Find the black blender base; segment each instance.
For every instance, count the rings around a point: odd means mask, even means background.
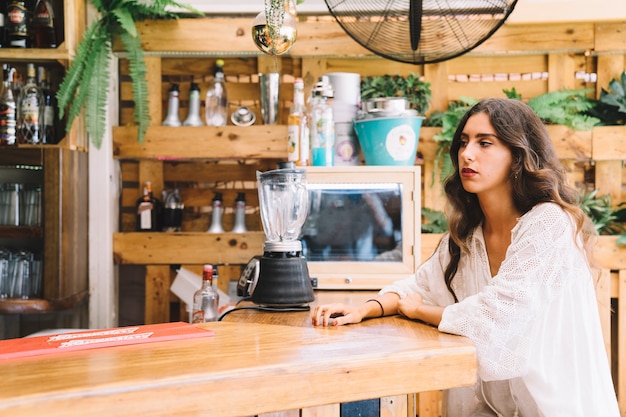
[[[263,256],[260,260],[259,275],[256,285],[250,299],[254,303],[259,305],[278,308],[282,307],[286,308],[306,305],[314,300],[314,294],[305,257],[300,256],[294,257],[275,258]]]

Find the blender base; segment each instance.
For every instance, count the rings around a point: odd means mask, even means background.
[[[258,279],[250,299],[254,303],[259,305],[278,308],[284,307],[284,308],[300,306],[314,301],[314,294],[307,266],[306,259],[302,256],[290,257],[286,256],[277,258],[275,253],[272,257],[264,255],[260,258],[259,273]]]

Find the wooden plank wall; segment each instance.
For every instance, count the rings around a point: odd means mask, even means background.
[[[434,64],[446,68],[447,76],[445,105],[464,96],[478,98],[491,96],[504,97],[503,90],[514,88],[526,99],[560,88],[599,88],[592,78],[596,72],[596,61],[582,53],[564,56],[539,55],[482,57],[461,57],[444,64]],[[211,200],[216,189],[224,192],[226,209],[225,226],[231,221],[232,205],[237,192],[246,192],[251,230],[260,230],[257,216],[253,216],[257,200],[253,174],[257,169],[264,170],[275,166],[276,160],[163,161],[163,185],[168,188],[179,187],[186,207],[184,227],[185,231],[202,231],[208,228]],[[609,168],[601,169],[591,159],[591,132],[575,132],[554,126],[555,141],[572,182],[581,189],[599,188],[615,196],[614,201],[619,203],[626,176],[622,164],[610,164]],[[180,84],[181,92],[180,117],[182,121],[187,115],[190,82],[197,82],[205,93],[216,57],[164,58],[161,62],[162,79],[160,107],[166,112],[168,90],[172,82]],[[260,124],[258,70],[267,60],[260,58],[224,58],[231,113],[240,105],[248,106],[257,116],[256,124]],[[325,58],[322,72],[359,71],[363,75],[416,72],[429,75],[430,67],[420,68],[373,58]],[[420,134],[419,152],[423,156],[425,193],[423,200],[426,208],[443,209],[443,197],[438,184],[432,184],[436,144],[433,137],[439,130],[425,127]],[[121,231],[134,231],[134,204],[140,193],[141,186],[137,171],[138,161],[122,161],[123,186]],[[282,70],[280,124],[285,124],[293,93],[293,79],[302,76],[307,59],[286,57],[280,59]],[[124,75],[120,89],[122,98],[120,118],[122,125],[131,123],[133,115],[131,87],[129,77]],[[439,87],[432,85],[433,96],[431,111],[442,107]],[[595,181],[595,172],[601,177],[610,178],[612,186],[603,186],[604,181]],[[558,75],[558,86],[551,86],[553,73]],[[127,74],[126,61],[122,60],[121,73]],[[562,65],[570,69],[568,78],[562,72]],[[616,175],[623,181],[615,183]],[[609,141],[604,136],[600,141]]]

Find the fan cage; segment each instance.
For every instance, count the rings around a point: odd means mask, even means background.
[[[381,0],[325,0],[328,10],[345,32],[361,45],[375,54],[396,61],[415,64],[436,63],[463,55],[480,45],[502,26],[514,8],[518,0]],[[411,36],[417,32],[418,36],[417,46],[412,44]],[[410,11],[412,1],[414,11]]]

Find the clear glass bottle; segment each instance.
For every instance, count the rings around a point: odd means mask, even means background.
[[[205,112],[205,117],[207,126],[224,126],[227,124],[228,112],[228,104],[227,93],[223,68],[225,62],[219,58],[216,62],[216,66],[214,78],[209,84],[206,95]]]
[[[145,184],[142,197],[138,199],[136,204],[137,210],[136,225],[137,231],[158,231],[159,229],[160,200],[154,197],[151,182],[147,181]]]
[[[305,166],[309,165],[309,149],[310,145],[308,135],[308,128],[306,125],[306,111],[304,97],[304,84],[302,78],[297,78],[294,83],[294,103],[288,116],[288,161],[294,162],[299,166]]]
[[[239,192],[235,201],[235,215],[234,224],[232,230],[233,233],[246,233],[247,229],[245,221],[245,216],[246,200],[244,192]]]
[[[37,0],[34,11],[32,22],[34,37],[34,48],[57,48],[57,43],[55,23],[55,14],[52,4],[47,0]]]
[[[42,139],[41,130],[41,122],[43,118],[44,105],[43,104],[43,96],[41,88],[37,85],[35,68],[34,64],[30,63],[27,66],[27,79],[25,84],[22,89],[20,96],[20,102],[18,110],[19,113],[17,122],[18,126],[17,131],[17,142],[23,144],[40,144]]]
[[[37,67],[38,73],[38,83],[41,89],[42,93],[44,110],[41,125],[41,143],[52,144],[57,143],[55,126],[56,116],[56,98],[50,87],[49,74],[46,68],[42,66]]]
[[[216,192],[214,197],[212,200],[212,210],[211,223],[207,233],[223,233],[224,231],[222,224],[223,212],[223,200],[221,192]]]
[[[0,145],[15,145],[16,141],[16,135],[17,105],[13,93],[12,86],[15,69],[5,65],[3,69],[4,76],[3,80],[2,89],[0,93]]]
[[[181,122],[178,114],[179,112],[179,85],[175,83],[170,86],[168,93],[168,108],[166,117],[161,124],[164,126],[171,126],[176,127],[181,126]]]
[[[200,289],[194,293],[192,312],[192,323],[201,323],[213,321],[217,321],[219,317],[219,313],[218,309],[219,303],[219,294],[213,286],[213,277],[214,269],[212,264],[205,264],[203,267],[203,276],[202,285]]]
[[[203,122],[200,116],[200,89],[197,83],[192,82],[190,87],[189,98],[189,102],[188,115],[184,122],[183,121],[183,126],[202,126]]]
[[[335,136],[333,110],[329,100],[332,100],[334,94],[331,85],[327,76],[322,76],[311,92],[310,109],[310,134],[312,161],[312,166],[334,166],[334,150]]]

